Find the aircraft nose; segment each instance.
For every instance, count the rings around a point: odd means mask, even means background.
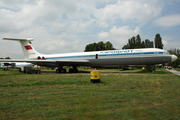
[[[176,55],[172,55],[171,58],[171,62],[173,62],[177,60],[178,59]]]

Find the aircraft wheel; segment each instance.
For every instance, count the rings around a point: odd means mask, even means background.
[[[60,69],[56,69],[56,73],[61,73],[61,70]]]
[[[78,69],[73,69],[74,73],[78,73]]]
[[[67,72],[66,69],[63,69],[63,73],[66,73]]]
[[[73,69],[69,69],[69,73],[73,73]]]
[[[61,69],[61,71],[60,69],[61,73],[66,73],[66,69]]]

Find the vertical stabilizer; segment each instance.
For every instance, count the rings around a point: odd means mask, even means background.
[[[22,49],[25,57],[26,59],[39,56],[40,55],[42,54],[39,53],[32,47],[31,42],[32,40],[33,42],[34,38],[21,39],[11,38],[3,38],[3,40],[8,40],[19,41],[21,44]]]

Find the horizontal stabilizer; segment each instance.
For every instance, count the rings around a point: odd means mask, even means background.
[[[3,38],[3,40],[8,40],[21,41],[33,41],[35,39],[33,38],[25,38],[21,39],[17,38]]]

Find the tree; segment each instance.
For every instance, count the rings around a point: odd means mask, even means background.
[[[97,43],[98,46],[98,50],[105,50],[105,45],[103,41]]]
[[[132,43],[132,49],[135,49],[136,47],[136,37],[134,35],[131,39]]]
[[[127,45],[125,45],[121,48],[124,49],[129,49],[129,46]]]
[[[134,35],[132,38],[128,39],[128,43],[121,48],[124,49],[130,49],[145,48],[153,48],[153,41],[151,41],[147,39],[144,39],[146,40],[141,42],[141,39],[139,34],[135,37]]]
[[[105,50],[115,50],[115,49],[112,44],[113,43],[110,43],[109,41],[105,43]]]
[[[131,50],[133,47],[132,39],[128,39],[128,45]]]
[[[88,51],[96,51],[97,50],[97,46],[96,43],[91,43],[93,44],[90,44],[85,47],[85,48],[86,53]]]
[[[153,48],[154,46],[153,45],[153,41],[148,40],[150,39],[145,39],[145,48]]]
[[[109,50],[115,50],[115,49],[112,44],[112,43],[109,42],[109,41],[105,43],[102,41],[101,42],[95,43],[90,44],[86,45],[84,52],[92,51],[96,51]]]
[[[141,39],[139,33],[136,37],[136,41],[135,39],[136,44],[134,45],[136,45],[135,48],[142,48],[141,45]]]
[[[93,51],[98,51],[98,45],[95,43],[93,43]]]
[[[6,57],[5,59],[12,59],[10,57]]]
[[[86,46],[84,51],[89,51],[90,49],[90,45],[88,45]]]
[[[141,48],[145,48],[145,43],[146,42],[142,41],[141,46]]]
[[[155,43],[155,48],[158,48],[163,49],[162,39],[160,35],[161,34],[156,34],[154,41]]]

